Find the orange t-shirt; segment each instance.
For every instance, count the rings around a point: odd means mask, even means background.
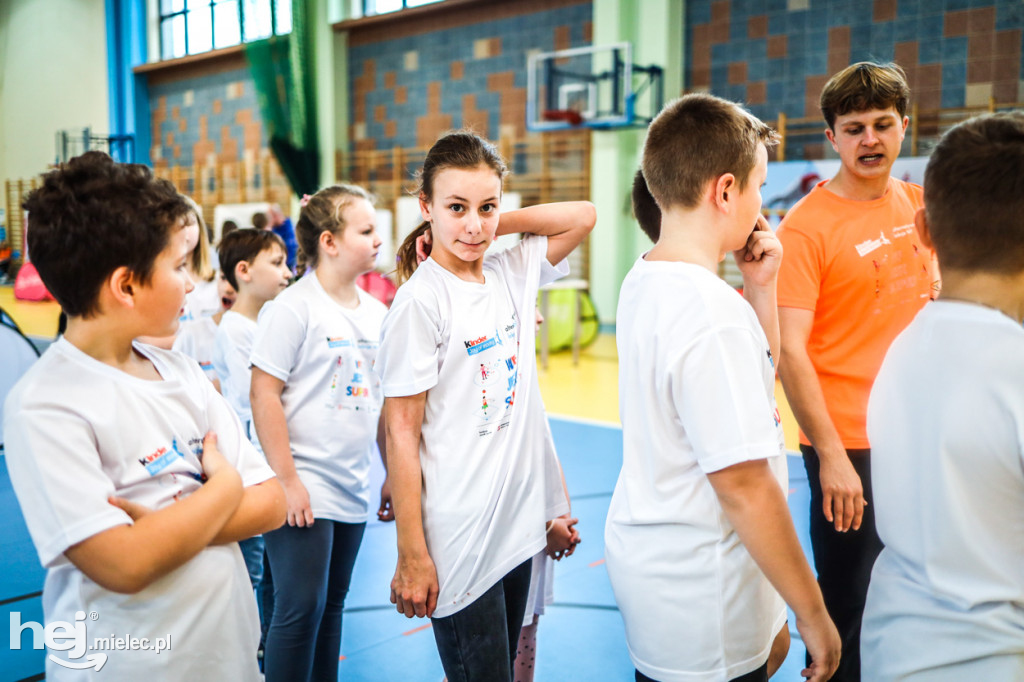
[[[932,296],[937,279],[933,253],[921,245],[913,224],[914,213],[924,204],[922,187],[891,178],[886,194],[877,200],[859,201],[843,198],[826,189],[824,180],[788,212],[778,229],[784,255],[778,278],[778,306],[813,310],[814,319],[807,350],[819,378],[829,414],[847,450],[867,448],[866,413],[870,389],[890,344]],[[800,442],[811,444],[801,429]]]

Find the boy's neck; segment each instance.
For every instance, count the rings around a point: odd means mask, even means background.
[[[1019,323],[1024,322],[1024,271],[1011,274],[1004,274],[974,271],[948,270],[942,270],[942,288],[938,300],[965,302],[999,310]]]
[[[348,309],[356,309],[359,305],[359,297],[356,282],[357,274],[346,272],[333,264],[324,262],[315,270],[314,275],[326,293],[338,304]]]
[[[702,206],[695,209],[672,208],[662,214],[660,238],[657,243],[645,256],[646,261],[659,261],[682,262],[697,265],[717,274],[718,264],[723,258],[722,230],[718,229],[717,218],[713,212]]]
[[[259,312],[269,299],[265,299],[254,295],[243,286],[238,294],[236,299],[230,310],[243,316],[255,322],[258,318]]]
[[[108,316],[101,314],[90,318],[78,317],[69,317],[63,338],[82,352],[95,360],[136,377],[148,380],[160,380],[161,377],[149,359],[136,352],[132,344],[137,334],[132,333],[127,325],[117,323]]]
[[[870,201],[878,199],[884,196],[888,189],[890,177],[889,172],[876,178],[861,178],[841,166],[839,172],[824,186],[831,192],[841,197],[856,201]]]

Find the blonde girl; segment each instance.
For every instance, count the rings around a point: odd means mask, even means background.
[[[373,269],[381,241],[377,234],[372,199],[362,188],[339,184],[319,191],[304,204],[295,232],[306,263],[314,269],[263,308],[252,353],[251,403],[255,428],[268,461],[285,489],[288,511],[286,525],[264,536],[274,587],[274,605],[265,647],[266,681],[337,680],[343,605],[369,510],[370,459],[379,435],[379,419],[382,397],[374,367],[385,306],[355,286],[358,276]],[[385,480],[379,517],[390,519],[390,498]]]

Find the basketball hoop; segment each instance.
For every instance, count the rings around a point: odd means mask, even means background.
[[[574,110],[545,110],[542,115],[544,121],[551,121],[566,122],[573,126],[578,126],[582,124],[584,120],[580,113]]]

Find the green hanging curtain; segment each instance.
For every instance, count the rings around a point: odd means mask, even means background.
[[[274,37],[246,44],[245,52],[250,66],[262,118],[267,130],[270,147],[293,191],[298,195],[315,193],[318,189],[320,163],[317,133],[314,53],[315,32],[309,24],[314,16],[315,0],[278,0],[292,2],[292,30],[290,35]]]

